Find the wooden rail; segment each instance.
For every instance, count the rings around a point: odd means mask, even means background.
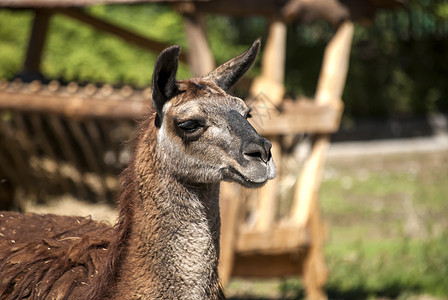
[[[72,85],[63,88],[58,92],[49,92],[48,87],[44,86],[37,92],[32,92],[33,84],[26,84],[18,90],[11,87],[7,88],[0,86],[0,109],[5,109],[26,112],[46,113],[80,119],[99,118],[137,119],[143,116],[149,109],[150,90],[140,91],[130,90],[126,93],[132,93],[133,97],[129,97],[101,96],[101,89],[91,86],[80,88],[75,93],[72,89],[77,89]],[[251,123],[260,133],[267,136],[272,135],[292,134],[303,132],[330,133],[337,130],[340,116],[343,106],[341,101],[337,101],[331,104],[322,104],[306,100],[302,100],[289,104],[283,112],[261,107],[254,108]],[[117,90],[109,93],[116,94]],[[114,102],[113,97],[118,98]]]
[[[240,230],[236,245],[236,250],[239,254],[244,255],[259,253],[274,255],[275,254],[288,252],[292,249],[309,245],[310,241],[309,235],[305,227],[299,228],[296,226],[287,226],[289,227],[272,228],[268,231],[262,231],[246,230],[248,231]]]
[[[118,89],[108,85],[100,87],[90,84],[84,86],[80,86],[74,82],[70,82],[67,86],[62,86],[58,81],[52,81],[48,84],[43,84],[37,80],[30,83],[24,83],[18,79],[12,82],[4,80],[0,80],[0,109],[5,110],[13,110],[19,112],[42,113],[78,119],[105,118],[112,119],[116,118],[121,119],[136,119],[147,113],[151,95],[150,89],[140,90],[135,90],[128,86],[123,87]]]
[[[305,132],[322,133],[335,133],[339,128],[340,119],[343,108],[343,102],[339,100],[326,104],[322,104],[315,101],[303,100],[299,100],[288,105],[280,112],[273,109],[256,107],[253,111],[250,121],[256,130],[264,136],[295,134]]]
[[[94,99],[84,98],[77,96],[71,96],[63,98],[56,96],[29,94],[23,94],[8,92],[0,92],[0,108],[5,109],[26,112],[44,113],[63,116],[78,119],[102,118],[115,119],[135,119],[141,117],[144,113],[148,111],[148,103],[141,101],[111,101],[107,99]]]

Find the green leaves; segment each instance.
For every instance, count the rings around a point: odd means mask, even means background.
[[[448,110],[448,55],[448,5],[446,1],[428,0],[409,0],[408,10],[379,11],[372,27],[356,26],[347,83],[343,97],[345,105],[345,119],[363,117],[378,117],[423,114]],[[153,66],[158,53],[151,53],[129,44],[113,36],[97,31],[86,25],[63,16],[56,15],[52,18],[41,71],[48,78],[55,79],[129,84],[139,87],[149,86]],[[286,93],[295,96],[302,94],[312,97],[315,91],[324,49],[334,32],[325,22],[304,25],[289,25],[288,29],[285,77]],[[181,16],[170,7],[153,3],[134,5],[100,5],[87,8],[88,13],[150,38],[170,44],[180,44],[185,50],[187,45]],[[206,17],[209,44],[218,64],[244,51],[251,42],[259,37],[263,38],[262,52],[266,38],[268,22],[261,17],[235,18],[214,15]],[[28,11],[14,11],[2,9],[0,13],[0,77],[12,78],[22,69],[33,13]],[[182,79],[190,76],[188,67],[181,65],[178,78]],[[260,72],[259,58],[248,76],[255,76]]]

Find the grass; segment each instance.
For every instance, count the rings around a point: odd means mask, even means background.
[[[448,255],[446,251],[448,248],[447,235],[423,240],[415,240],[404,238],[400,238],[392,240],[370,241],[360,241],[356,243],[341,245],[332,245],[327,247],[326,253],[331,273],[330,280],[327,287],[330,298],[351,299],[363,299],[381,297],[394,298],[405,298],[415,294],[429,294],[440,297],[447,297],[448,291],[446,280],[448,273]]]
[[[406,298],[413,294],[429,294],[440,297],[448,298],[448,240],[446,215],[448,211],[448,185],[448,153],[432,153],[423,155],[411,155],[363,159],[330,163],[328,167],[333,175],[327,177],[322,186],[321,202],[324,212],[331,227],[331,234],[326,249],[326,254],[331,274],[327,288],[330,295],[337,298],[344,294],[343,299],[365,299],[373,297]]]
[[[430,295],[439,299],[448,299],[448,198],[448,152],[414,155],[354,158],[328,162],[321,190],[321,204],[325,220],[328,224],[330,234],[325,247],[325,253],[330,275],[326,288],[330,299],[414,299],[420,295]],[[236,279],[229,285],[229,295],[237,299],[302,299],[304,294],[299,278],[289,278],[253,282]]]

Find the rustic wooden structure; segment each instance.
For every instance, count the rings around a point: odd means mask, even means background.
[[[295,275],[303,275],[307,296],[311,299],[326,299],[323,289],[328,274],[322,253],[326,229],[321,217],[318,196],[325,158],[329,143],[329,135],[338,129],[343,108],[342,95],[347,71],[354,20],[363,21],[369,20],[377,8],[390,8],[401,4],[398,0],[374,0],[352,1],[322,0],[317,1],[293,0],[274,1],[240,0],[216,0],[186,1],[170,1],[183,16],[190,51],[179,59],[189,62],[193,75],[205,74],[213,68],[214,61],[207,43],[205,26],[202,18],[204,14],[215,13],[244,16],[262,15],[271,20],[262,63],[262,74],[252,82],[250,93],[254,109],[253,126],[262,134],[269,137],[273,144],[273,155],[280,172],[278,179],[257,192],[243,192],[235,186],[222,186],[222,198],[221,275],[225,284],[231,276],[263,277]],[[9,185],[3,184],[5,198],[10,198],[14,187],[20,187],[30,193],[69,193],[82,198],[93,198],[99,201],[111,200],[117,184],[115,176],[127,162],[129,152],[123,146],[137,119],[141,116],[150,94],[150,90],[135,90],[128,86],[118,88],[107,85],[99,86],[91,84],[81,86],[75,83],[63,85],[55,81],[41,83],[40,65],[49,19],[55,13],[63,14],[132,43],[145,49],[158,52],[168,45],[140,36],[72,7],[100,3],[146,2],[144,0],[86,0],[80,1],[24,0],[19,1],[0,1],[0,6],[34,7],[36,14],[21,78],[12,82],[0,81],[0,175],[8,180]],[[284,100],[284,72],[286,45],[286,22],[308,22],[317,19],[325,19],[336,28],[336,33],[326,49],[314,99],[297,98],[294,102]],[[277,213],[283,156],[282,141],[283,136],[310,132],[313,137],[312,147],[299,173],[291,206],[286,216],[278,220]]]
[[[255,127],[269,137],[273,144],[273,155],[280,172],[280,177],[270,183],[259,192],[256,207],[256,218],[250,220],[240,217],[250,214],[238,208],[243,207],[244,196],[233,195],[231,201],[223,203],[222,274],[224,280],[231,275],[261,277],[272,276],[303,275],[307,296],[311,299],[325,299],[323,288],[326,281],[327,273],[323,255],[323,243],[325,239],[326,230],[321,218],[318,200],[318,195],[326,153],[329,143],[329,134],[338,130],[343,105],[341,98],[347,72],[351,41],[353,33],[353,23],[347,22],[339,26],[337,33],[327,47],[314,101],[300,100],[288,105],[284,103],[282,111],[278,116],[263,115],[258,118],[269,118],[270,122],[277,125],[266,127],[267,122],[259,122]],[[275,218],[278,198],[278,187],[281,176],[282,151],[279,139],[286,134],[296,134],[301,132],[315,133],[313,145],[299,174],[291,207],[288,214],[279,220]],[[269,70],[276,59],[265,58],[270,55],[278,55],[283,51],[278,51],[284,40],[280,37],[285,33],[275,21],[271,26],[271,31],[268,38],[260,81],[264,83],[258,85],[256,79],[251,93],[256,95],[261,93],[269,95],[270,103],[282,105],[283,94],[281,88],[270,88],[279,84],[279,77]],[[270,90],[263,90],[266,86]]]
[[[39,195],[43,197],[47,194],[70,194],[80,198],[103,202],[113,198],[117,185],[116,176],[129,160],[127,148],[123,148],[123,142],[128,139],[137,117],[144,112],[150,98],[150,90],[137,91],[128,86],[116,89],[109,85],[98,87],[91,84],[81,87],[74,82],[62,87],[56,80],[44,85],[37,81],[25,83],[18,79],[12,82],[0,81],[0,88],[0,168],[3,174],[13,186],[19,187],[27,193]]]

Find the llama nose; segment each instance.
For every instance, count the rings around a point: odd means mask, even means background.
[[[271,153],[270,148],[271,150],[272,145],[267,139],[263,138],[262,139],[259,143],[249,143],[245,145],[244,149],[243,154],[250,159],[259,159],[266,163],[270,160],[271,157]]]

